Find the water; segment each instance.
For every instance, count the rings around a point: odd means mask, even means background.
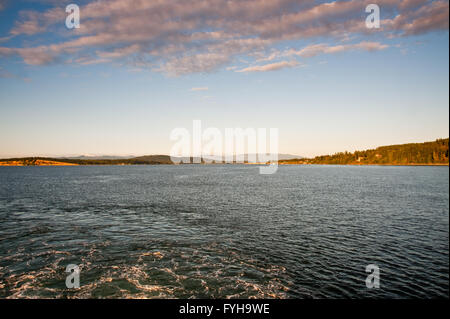
[[[259,175],[257,166],[250,165],[185,165],[181,166],[98,166],[76,167],[0,167],[0,298],[253,298],[420,298],[449,297],[449,167],[307,166],[281,166],[275,175]],[[76,290],[65,289],[65,268],[69,263],[81,266],[81,288]],[[367,289],[365,266],[376,263],[380,269],[380,289]]]

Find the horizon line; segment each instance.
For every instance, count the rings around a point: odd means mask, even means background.
[[[40,157],[45,158],[53,158],[60,159],[64,158],[87,157],[119,157],[123,159],[128,159],[137,157],[150,156],[171,156],[168,154],[163,154],[159,153],[153,154],[146,153],[141,155],[132,154],[124,155],[99,154],[67,155],[32,155],[22,156],[18,155],[12,156],[0,157],[0,159],[31,158],[36,158]],[[419,144],[441,140],[449,139],[450,137],[440,137],[432,140],[428,140],[420,142],[413,142],[401,143],[382,145],[377,146],[374,148],[357,149],[353,151],[348,151],[346,150],[333,153],[315,155],[311,157],[282,152],[275,153],[281,155],[295,156],[297,158],[312,158],[316,157],[348,152],[353,153],[357,151],[363,151],[376,149],[380,147],[402,145],[415,144]],[[225,158],[234,156],[251,155],[255,154],[257,155],[261,154],[262,155],[265,153],[242,153],[244,154],[212,155],[208,155],[208,157],[220,157]],[[188,156],[173,156],[176,158],[184,158],[188,157],[203,158],[207,158],[202,155],[190,155]],[[266,155],[270,155],[273,153],[266,153]]]

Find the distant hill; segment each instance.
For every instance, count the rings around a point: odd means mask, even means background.
[[[58,158],[69,159],[73,159],[92,160],[106,160],[127,159],[133,158],[135,156],[123,156],[103,155],[82,155],[80,156],[69,156],[57,157]]]
[[[39,157],[17,158],[13,158],[0,160],[0,166],[8,166],[12,165],[19,166],[47,166],[56,165],[51,163],[58,163],[57,165],[129,165],[141,165],[150,164],[154,165],[161,164],[173,164],[169,156],[165,155],[151,155],[149,156],[144,156],[126,159],[87,159],[65,158],[51,158]]]
[[[449,164],[449,138],[444,139],[438,139],[432,142],[403,144],[397,145],[383,146],[370,150],[350,152],[342,152],[332,155],[318,156],[312,159],[300,159],[282,160],[278,162],[281,164],[339,164],[368,165],[372,164],[385,165],[438,165]]]
[[[144,156],[136,157],[126,160],[136,164],[173,164],[169,155],[148,155],[148,156]]]
[[[399,145],[382,146],[377,148],[363,151],[347,152],[343,152],[332,155],[319,156],[309,159],[287,154],[279,154],[278,164],[314,164],[367,165],[449,165],[449,139],[438,139],[432,142],[403,144]],[[0,159],[0,166],[39,166],[62,165],[147,165],[174,164],[169,155],[149,155],[130,158],[121,158],[111,159],[105,158],[95,159],[83,157],[79,158],[57,158],[35,157],[20,158]],[[238,157],[246,162],[249,158],[249,154],[245,154]],[[183,164],[188,164],[192,158],[180,158]],[[219,158],[212,158],[217,165],[223,161]],[[257,160],[262,162],[262,158]]]

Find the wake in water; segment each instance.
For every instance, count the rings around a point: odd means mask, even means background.
[[[448,167],[367,167],[282,166],[274,176],[257,175],[257,167],[217,165],[205,166],[182,166],[84,167],[24,167],[9,174],[13,168],[3,167],[0,173],[0,298],[362,298],[449,297],[448,276]],[[381,289],[366,288],[366,266],[376,264],[381,272]],[[66,266],[74,264],[80,268],[80,288],[75,290],[66,288]]]

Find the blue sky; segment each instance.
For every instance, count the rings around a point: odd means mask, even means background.
[[[449,96],[448,1],[380,0],[381,29],[368,31],[365,27],[364,1],[338,1],[330,7],[331,2],[275,0],[268,8],[262,0],[250,0],[236,10],[224,0],[211,0],[211,7],[206,10],[199,0],[168,1],[160,7],[147,6],[134,15],[135,1],[114,0],[109,2],[80,1],[81,27],[78,31],[65,28],[65,1],[0,1],[0,157],[95,154],[122,155],[168,154],[172,145],[169,136],[172,129],[180,127],[191,129],[193,120],[200,119],[204,127],[278,127],[280,133],[279,152],[310,156],[401,143],[426,141],[448,136]],[[159,29],[158,24],[146,23],[154,15],[163,16],[165,25]],[[191,12],[185,16],[182,5],[189,5]],[[113,3],[127,8],[115,11]]]

